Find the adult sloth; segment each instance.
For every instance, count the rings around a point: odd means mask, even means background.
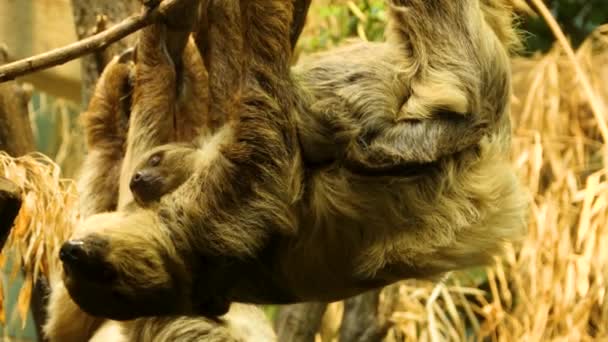
[[[508,47],[515,41],[510,12],[501,0],[389,0],[387,38],[383,43],[359,43],[315,56],[311,61],[291,70],[290,22],[293,15],[293,2],[281,0],[243,0],[225,3],[237,10],[224,21],[225,57],[229,64],[223,82],[210,84],[210,94],[226,94],[210,108],[226,116],[226,123],[216,132],[201,135],[193,174],[151,207],[127,206],[124,210],[90,216],[62,248],[66,286],[75,303],[90,314],[121,320],[143,316],[200,313],[216,315],[226,312],[231,302],[266,303],[290,303],[304,301],[333,301],[406,278],[435,276],[447,271],[486,263],[499,254],[505,242],[520,236],[525,228],[526,201],[509,162],[510,129],[509,108],[510,86]],[[133,102],[146,110],[133,110],[129,131],[162,133],[164,110],[153,110],[151,103],[171,104],[173,69],[157,39],[141,40],[138,52],[154,62],[153,67],[140,68],[141,83],[136,82]],[[151,134],[145,139],[135,133],[129,136],[122,185],[130,181],[138,152],[163,144]],[[140,91],[147,83],[155,86],[150,92]]]

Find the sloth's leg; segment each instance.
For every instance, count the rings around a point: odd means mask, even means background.
[[[376,132],[361,136],[348,147],[344,162],[346,167],[357,173],[374,175],[372,174],[394,173],[404,175],[415,175],[421,172],[426,172],[426,167],[432,165],[443,157],[449,156],[475,146],[486,132],[486,125],[458,115],[453,115],[452,117],[417,120],[411,120],[395,123]]]
[[[210,109],[207,124],[213,132],[228,121],[234,120],[242,92],[246,60],[245,56],[243,36],[247,34],[244,29],[250,26],[244,24],[244,14],[248,11],[246,7],[248,2],[235,0],[228,1],[208,0],[202,0],[199,26],[195,33],[195,40],[209,72]],[[311,0],[290,0],[293,4],[292,20],[289,34],[291,49],[295,48],[297,42],[303,29]]]
[[[84,218],[98,213],[117,209],[118,185],[117,180],[120,176],[120,170],[124,153],[128,122],[130,101],[130,76],[132,69],[130,64],[131,52],[127,51],[123,55],[116,57],[106,66],[99,79],[86,112],[81,116],[86,138],[88,152],[78,182],[80,213]],[[60,279],[51,279],[51,291],[47,310],[49,315],[44,327],[44,332],[49,341],[87,341],[101,323],[102,319],[91,316],[82,311],[71,299]]]
[[[79,197],[81,205],[80,212],[85,217],[101,212],[115,210],[117,205],[120,171],[125,151],[125,146],[130,110],[131,87],[130,78],[133,69],[130,63],[131,53],[128,51],[122,55],[114,58],[106,67],[101,75],[87,109],[81,117],[85,135],[88,153],[78,180]]]
[[[493,134],[500,130],[507,130],[508,122],[509,80],[508,59],[505,47],[500,42],[493,28],[486,21],[478,0],[449,1],[391,0],[389,6],[389,23],[387,27],[387,43],[394,47],[393,51],[404,60],[403,73],[409,76],[409,86],[402,106],[386,116],[365,122],[358,135],[346,151],[346,165],[359,172],[416,171],[416,166],[437,162],[443,157],[467,150],[475,150],[483,136]]]
[[[182,63],[183,67],[180,80],[178,80],[178,92],[175,125],[177,142],[189,142],[200,137],[207,137],[213,132],[210,120],[209,109],[210,104],[209,87],[209,77],[201,55],[194,42],[194,40],[190,40],[186,46],[183,54]]]
[[[238,0],[208,0],[202,2],[201,23],[196,34],[196,40],[208,70],[209,74],[209,112],[208,125],[213,132],[227,122],[235,119],[237,107],[236,103],[240,100],[242,89],[242,80],[244,60],[243,47],[243,28],[241,16],[240,4]]]
[[[142,155],[150,148],[176,140],[175,119],[177,98],[176,75],[175,65],[169,55],[166,44],[167,30],[163,24],[149,26],[140,31],[140,37],[136,50],[135,76],[134,76],[131,114],[127,139],[125,156],[121,172],[118,209],[122,208],[133,200],[129,187],[129,182],[138,157]]]

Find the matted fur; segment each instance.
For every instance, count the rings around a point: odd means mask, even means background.
[[[511,131],[509,114],[510,74],[507,52],[514,39],[510,12],[500,1],[390,0],[387,40],[383,43],[359,43],[315,56],[312,60],[290,71],[291,46],[289,37],[292,2],[277,0],[240,1],[239,19],[224,21],[243,37],[226,39],[229,44],[244,44],[225,49],[236,54],[240,72],[226,75],[231,97],[218,103],[228,119],[220,143],[209,144],[203,138],[201,158],[206,158],[189,178],[151,208],[127,205],[132,199],[121,198],[123,211],[91,216],[74,235],[91,261],[115,275],[106,287],[95,286],[84,274],[67,274],[64,280],[74,300],[86,311],[106,318],[129,319],[144,316],[226,312],[229,302],[282,303],[317,300],[337,300],[405,278],[436,276],[446,271],[490,262],[505,243],[521,236],[524,230],[527,202],[511,168],[508,157]],[[170,94],[172,74],[162,74],[163,80],[135,81],[134,108],[130,123],[126,159],[121,172],[121,197],[132,175],[138,157],[150,148],[170,142],[161,130],[166,116],[173,117],[173,107],[157,111],[173,101]],[[150,38],[141,41],[146,56],[156,56],[161,51]],[[143,77],[156,77],[159,63]]]

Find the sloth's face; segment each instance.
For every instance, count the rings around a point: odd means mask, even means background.
[[[84,221],[72,238],[61,247],[60,256],[64,268],[63,279],[70,296],[84,311],[95,316],[118,320],[128,320],[140,317],[172,315],[205,314],[217,316],[226,312],[229,306],[228,302],[209,298],[192,298],[193,287],[192,282],[193,267],[184,262],[185,257],[177,251],[171,238],[160,229],[156,228],[160,224],[155,217],[144,211],[137,211],[132,213],[106,213],[92,216]]]
[[[136,202],[142,206],[158,200],[164,195],[174,190],[180,185],[186,181],[193,171],[193,166],[196,162],[197,149],[195,147],[173,144],[168,144],[157,147],[148,151],[137,165],[130,180],[129,186]]]

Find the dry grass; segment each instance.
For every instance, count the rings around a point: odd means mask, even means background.
[[[493,341],[591,341],[608,339],[608,281],[608,165],[606,161],[608,145],[604,142],[589,100],[588,89],[582,86],[580,72],[586,73],[600,115],[608,120],[604,109],[608,96],[608,27],[602,27],[575,53],[580,69],[575,68],[571,60],[559,44],[547,54],[530,59],[513,59],[515,95],[512,102],[515,136],[513,147],[513,159],[521,177],[533,195],[528,237],[521,245],[511,248],[502,262],[482,273],[481,289],[463,286],[462,276],[453,275],[447,282],[436,285],[406,282],[384,292],[385,301],[396,308],[390,316],[395,324],[387,340],[460,341],[489,339]]]
[[[59,261],[57,257],[61,242],[66,240],[74,224],[78,219],[76,190],[72,181],[61,179],[59,167],[48,158],[40,154],[34,154],[14,159],[1,151],[0,156],[0,174],[16,183],[23,190],[23,204],[15,223],[0,257],[0,264],[3,268],[7,262],[13,262],[13,273],[8,281],[13,280],[19,271],[23,270],[24,282],[19,294],[17,305],[17,310],[23,324],[25,323],[31,297],[32,285],[40,274],[58,274]],[[0,322],[5,324],[6,318],[5,307],[0,306]],[[0,290],[0,303],[4,303],[5,292]],[[7,284],[1,284],[3,289],[7,289]]]

